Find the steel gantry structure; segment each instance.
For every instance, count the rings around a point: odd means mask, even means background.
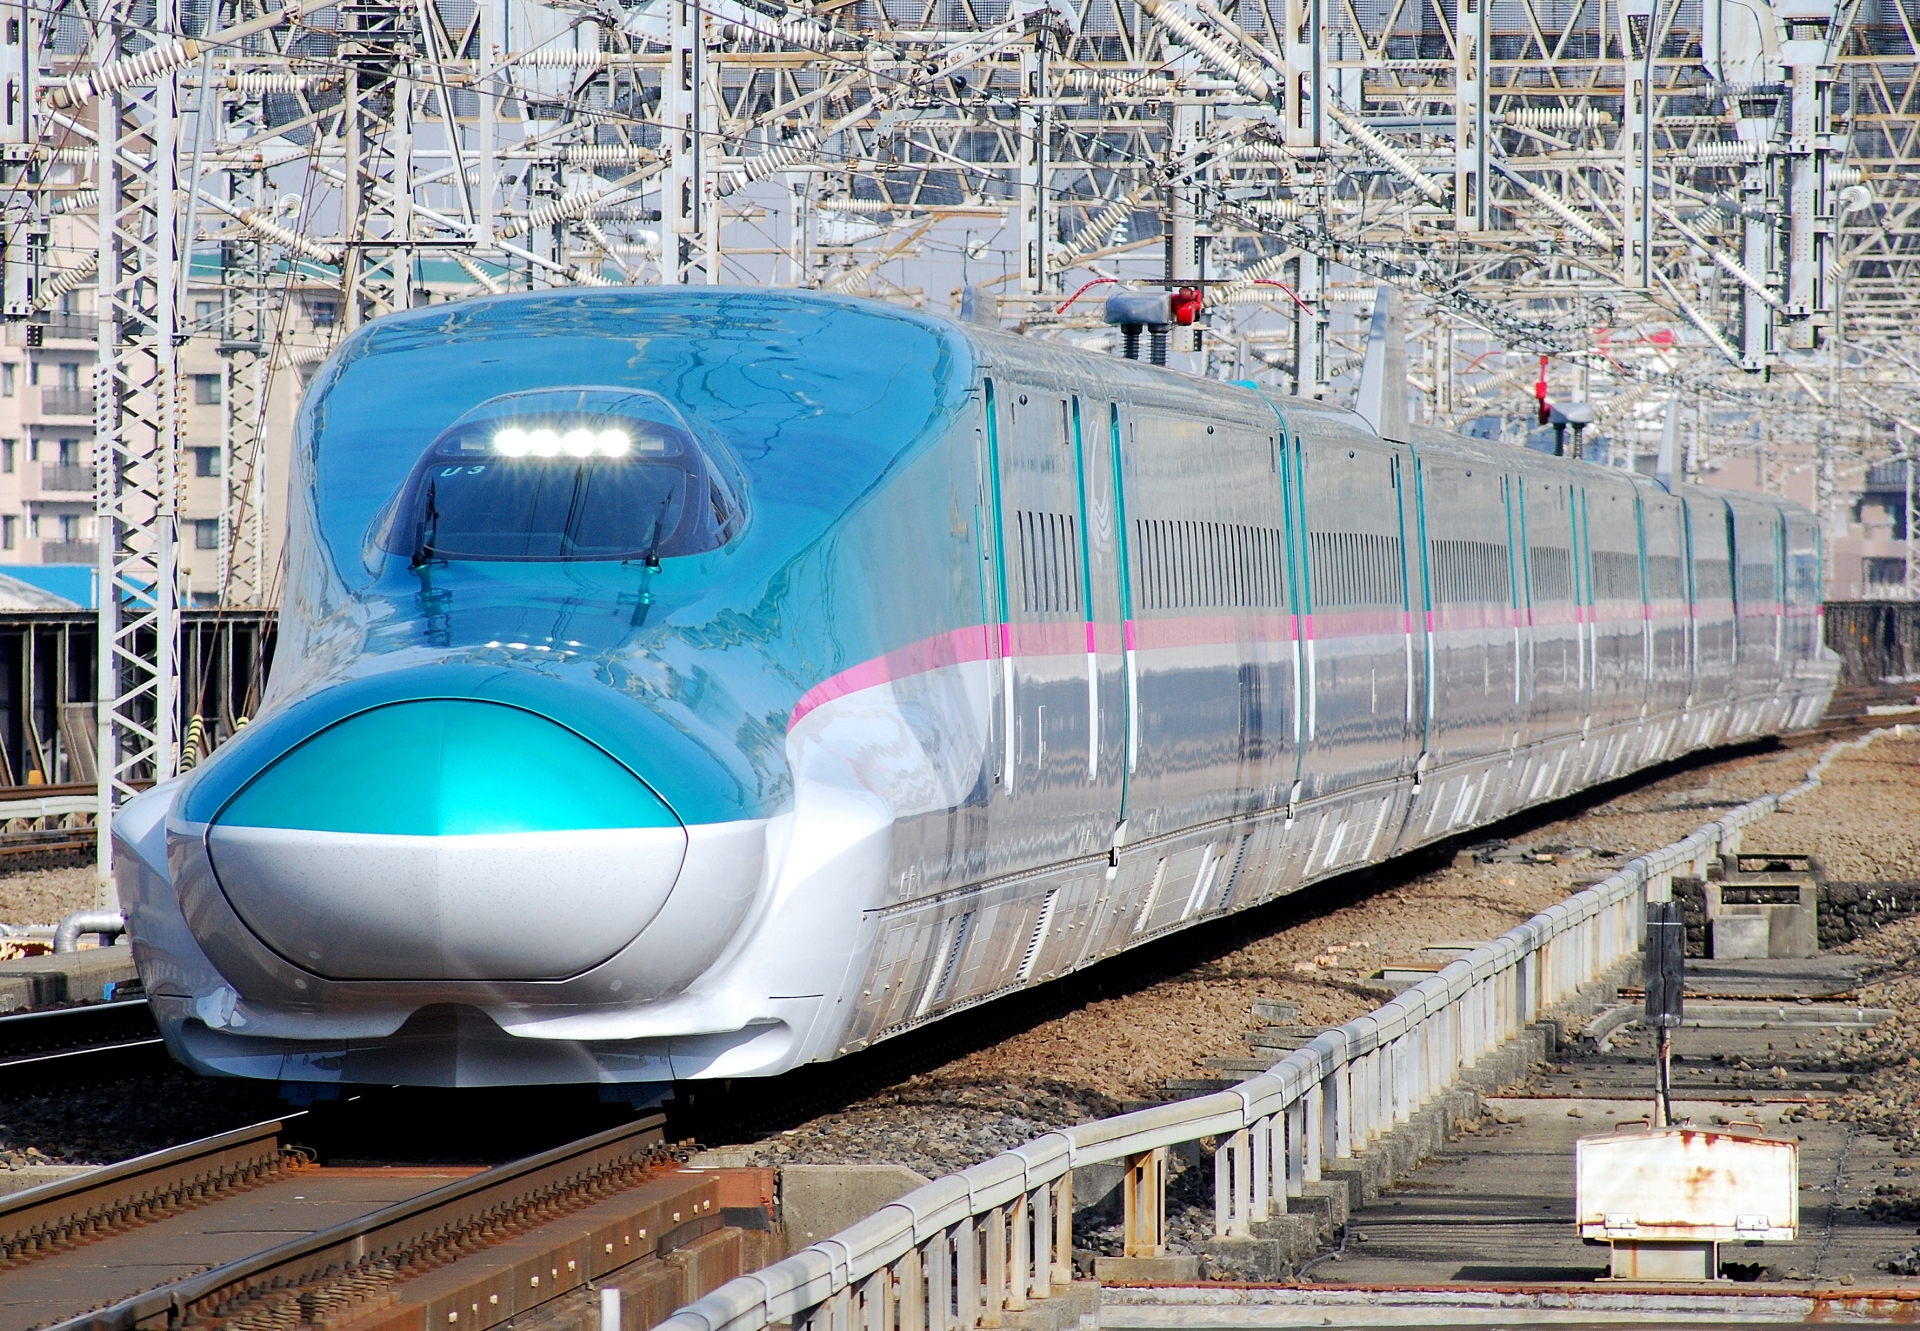
[[[104,823],[127,793],[186,762],[177,695],[180,345],[212,338],[223,360],[221,602],[265,604],[276,585],[263,525],[272,384],[311,370],[334,337],[371,317],[427,301],[542,287],[648,283],[779,283],[905,301],[1096,347],[1110,338],[1089,285],[1201,287],[1206,313],[1173,347],[1185,367],[1324,398],[1352,393],[1369,302],[1383,282],[1409,298],[1414,408],[1428,419],[1518,438],[1539,401],[1586,401],[1617,462],[1651,451],[1666,424],[1696,471],[1741,451],[1810,449],[1831,492],[1836,466],[1903,454],[1893,431],[1919,432],[1920,3],[1910,0],[590,0],[19,0],[4,7],[5,317],[29,327],[78,293],[93,292],[100,605],[98,770]],[[339,304],[326,328],[296,326],[289,310],[317,290]],[[188,313],[189,276],[207,271],[220,292],[210,314]]]

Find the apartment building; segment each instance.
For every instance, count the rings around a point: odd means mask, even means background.
[[[179,533],[182,602],[193,605],[219,605],[224,518],[261,542],[259,585],[232,588],[229,603],[270,603],[275,600],[287,481],[287,450],[300,393],[332,337],[339,307],[337,289],[313,283],[290,287],[280,298],[288,304],[286,324],[295,345],[312,348],[308,354],[254,371],[265,390],[265,440],[254,485],[229,476],[224,413],[230,408],[230,364],[236,347],[222,341],[227,295],[215,281],[214,255],[198,257],[183,312],[188,338],[180,347],[179,399],[184,427],[181,439]],[[37,576],[36,567],[92,568],[97,562],[95,417],[96,323],[92,291],[83,288],[31,322],[8,322],[0,349],[0,570],[75,599],[73,588],[91,586],[71,576]]]

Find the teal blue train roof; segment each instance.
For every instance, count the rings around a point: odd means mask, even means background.
[[[285,644],[315,660],[357,637],[350,662],[285,667],[307,695],[345,682],[343,697],[312,713],[333,719],[358,707],[435,693],[434,676],[450,683],[443,696],[478,697],[546,709],[652,782],[668,757],[682,772],[708,762],[727,771],[699,793],[684,779],[668,783],[675,812],[689,822],[769,813],[786,795],[785,732],[797,698],[846,666],[979,617],[975,579],[954,579],[944,551],[953,538],[952,478],[942,445],[968,402],[974,352],[957,326],[875,302],[813,294],[716,287],[546,291],[428,307],[375,321],[348,339],[317,377],[302,409],[295,452]],[[720,549],[665,560],[657,571],[633,561],[538,563],[456,561],[416,571],[408,558],[381,550],[381,528],[409,471],[444,428],[481,403],[505,393],[570,385],[649,389],[670,400],[743,477],[744,527]],[[502,675],[537,671],[567,686],[509,699],[487,670]],[[611,721],[594,694],[638,701],[627,721]],[[904,490],[892,480],[910,471],[917,479]]]

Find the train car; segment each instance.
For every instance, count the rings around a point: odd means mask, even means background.
[[[1802,510],[1421,430],[1387,441],[1346,411],[852,299],[770,289],[544,291],[413,310],[359,329],[319,372],[298,419],[278,654],[261,714],[201,766],[131,801],[114,823],[117,881],[143,982],[174,1056],[203,1073],[281,1079],[297,1098],[353,1082],[476,1085],[588,1082],[643,1104],[677,1080],[771,1074],[840,1055],[1211,919],[1690,750],[1813,722],[1829,700],[1837,665],[1819,641],[1819,535]]]

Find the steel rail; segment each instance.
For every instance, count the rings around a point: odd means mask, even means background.
[[[163,1324],[171,1329],[257,1295],[324,1280],[354,1281],[358,1274],[413,1246],[445,1240],[470,1226],[493,1222],[520,1209],[546,1202],[565,1190],[590,1187],[621,1170],[644,1164],[661,1143],[664,1116],[652,1115],[472,1176],[187,1279],[179,1280],[57,1324],[51,1331],[128,1331]]]
[[[267,1121],[137,1157],[79,1175],[0,1197],[0,1271],[71,1241],[116,1226],[139,1223],[146,1216],[214,1199],[217,1195],[276,1171],[283,1161],[281,1135],[287,1119]]]
[[[22,1055],[45,1053],[140,1038],[157,1032],[144,997],[65,1007],[33,1010],[0,1016],[0,1068]]]
[[[118,1063],[133,1067],[130,1058],[144,1062],[165,1048],[145,999],[128,999],[103,1003],[24,1012],[0,1017],[0,1077],[11,1075],[60,1076],[77,1072],[116,1071]]]
[[[1129,1241],[1139,1213],[1152,1217],[1145,1238],[1157,1245],[1164,1234],[1165,1148],[1215,1137],[1215,1233],[1243,1238],[1336,1160],[1350,1157],[1431,1103],[1461,1073],[1640,948],[1645,901],[1665,898],[1677,871],[1703,872],[1712,855],[1739,850],[1741,829],[1818,787],[1826,768],[1846,749],[1864,746],[1884,729],[1859,739],[1832,745],[1797,787],[1745,803],[1680,840],[1632,860],[1599,883],[1554,905],[1376,1009],[1316,1038],[1269,1069],[1227,1090],[1062,1129],[917,1189],[840,1232],[682,1308],[655,1331],[765,1331],[778,1322],[805,1331],[881,1325],[894,1297],[934,1319],[913,1324],[968,1328],[1048,1296],[1059,1272],[1071,1273],[1071,1173],[1076,1167],[1122,1161],[1127,1167]]]

